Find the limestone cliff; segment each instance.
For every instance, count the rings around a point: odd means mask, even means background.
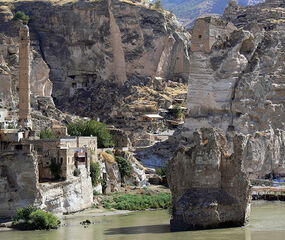
[[[0,12],[0,17],[3,20],[0,24],[0,82],[1,80],[0,89],[0,107],[1,117],[15,124],[18,122],[19,92],[19,35],[18,37],[20,23],[12,20],[13,14],[8,6],[1,6],[1,9],[6,11],[4,12]],[[52,83],[49,79],[49,74],[50,70],[48,66],[41,56],[40,52],[37,48],[33,48],[30,52],[31,78],[31,104],[33,108],[33,121],[37,123],[34,125],[36,130],[46,123],[50,123],[51,121],[50,117],[59,119],[60,113],[55,107],[51,96],[53,87]],[[43,102],[45,102],[45,111],[37,111],[42,109]]]
[[[187,104],[189,109],[189,113],[184,126],[184,136],[190,136],[196,128],[205,127],[219,127],[227,134],[229,141],[236,132],[250,135],[246,144],[248,150],[245,164],[251,177],[264,177],[268,174],[283,176],[284,159],[282,155],[284,151],[284,121],[285,117],[284,104],[285,90],[284,59],[285,55],[284,40],[285,33],[284,6],[283,1],[275,0],[254,6],[246,7],[241,7],[232,2],[226,10],[223,18],[201,18],[195,24],[192,37],[190,59],[191,63],[190,70],[189,87]],[[229,20],[238,28],[232,26]]]
[[[0,2],[5,12],[0,12],[1,17],[6,20],[0,23],[0,32],[4,33],[7,38],[13,37],[15,51],[14,55],[17,59],[17,28],[15,21],[11,20],[16,11],[22,11],[31,17],[29,23],[32,47],[35,58],[32,63],[32,92],[46,96],[52,95],[56,107],[64,112],[87,117],[99,118],[124,127],[133,121],[137,124],[138,116],[151,112],[158,113],[158,108],[166,108],[170,106],[174,98],[180,98],[180,88],[185,88],[182,92],[185,99],[189,68],[189,58],[188,54],[190,34],[186,32],[173,15],[166,11],[159,11],[150,6],[143,3],[133,3],[128,1],[112,0],[88,1],[18,1]],[[32,115],[39,122],[52,115],[62,120],[61,114],[51,107],[52,103],[48,103],[47,98],[38,98],[41,102],[35,102],[34,107],[42,112],[43,116]],[[17,64],[14,73],[8,78],[13,80],[14,93],[5,97],[15,96],[14,109],[17,105],[17,93],[16,89],[17,81]],[[175,84],[168,85],[171,79]],[[137,108],[146,108],[138,112]],[[143,87],[155,89],[150,90]],[[140,100],[138,95],[142,95]]]
[[[15,1],[16,10],[21,10],[30,16],[31,20],[29,24],[34,40],[50,70],[50,78],[53,84],[53,97],[59,109],[84,116],[108,118],[114,106],[123,103],[123,97],[130,95],[130,87],[139,84],[144,84],[147,78],[161,77],[167,79],[180,79],[188,80],[189,65],[188,50],[189,36],[178,23],[174,16],[166,12],[161,12],[141,4],[133,4],[128,2],[116,0],[103,0],[99,1],[76,1],[71,3],[60,1],[56,3],[47,1],[41,2]]]

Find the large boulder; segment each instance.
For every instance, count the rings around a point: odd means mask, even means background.
[[[240,135],[236,135],[233,140],[234,150],[233,154],[228,153],[227,141],[222,131],[214,128],[202,128],[193,132],[193,137],[188,146],[181,147],[177,152],[175,156],[169,163],[168,181],[173,197],[173,213],[171,223],[171,230],[187,230],[226,227],[241,226],[247,221],[249,214],[250,204],[250,189],[249,180],[243,166],[243,160],[246,136]]]

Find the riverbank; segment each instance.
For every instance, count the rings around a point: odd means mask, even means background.
[[[53,231],[18,231],[0,232],[0,239],[7,240],[61,240],[65,239],[72,240],[85,239],[108,240],[137,240],[154,239],[158,240],[175,239],[185,240],[190,239],[208,240],[221,239],[244,240],[256,239],[263,240],[271,239],[278,240],[283,240],[285,232],[285,214],[284,216],[285,204],[282,202],[255,201],[251,209],[251,216],[247,225],[243,227],[205,230],[201,231],[173,232],[170,231],[170,216],[166,210],[146,211],[138,211],[123,215],[102,216],[89,218],[92,224],[86,225],[81,224],[87,218],[68,219],[63,221],[63,227]]]
[[[137,195],[156,195],[160,193],[165,193],[169,194],[170,192],[169,188],[161,185],[151,185],[146,188],[139,188],[132,186],[127,187],[124,192],[108,194],[109,195],[101,195],[95,196],[95,201],[96,203],[93,208],[86,209],[82,211],[65,215],[60,215],[58,216],[61,221],[67,221],[77,219],[85,219],[85,220],[96,217],[104,217],[120,215],[128,215],[132,213],[137,212],[139,210],[120,210],[111,208],[111,209],[104,208],[104,203],[113,199],[117,197],[124,196],[132,194]],[[283,186],[272,187],[260,186],[252,186],[252,203],[255,205],[262,205],[269,201],[285,201],[285,187]],[[12,231],[11,225],[12,223],[10,219],[0,219],[0,232],[8,231]],[[140,209],[139,211],[144,211],[154,210],[156,209]],[[156,208],[161,209],[163,208]]]
[[[252,189],[252,200],[257,200],[276,201],[285,201],[285,187],[284,185],[282,186],[274,186],[276,187],[270,186],[253,186]]]

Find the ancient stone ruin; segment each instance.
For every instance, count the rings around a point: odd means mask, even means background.
[[[172,231],[203,229],[210,228],[243,226],[248,219],[250,207],[250,191],[249,180],[243,166],[244,149],[245,137],[241,135],[234,136],[234,154],[228,154],[227,141],[224,134],[221,130],[213,128],[202,128],[194,132],[192,142],[188,145],[180,148],[175,157],[169,162],[169,172],[168,179],[171,191],[173,195],[173,208],[171,224]]]
[[[30,114],[31,110],[30,111],[31,106],[30,101],[30,50],[30,44],[29,29],[27,25],[22,24],[20,28],[19,39],[19,125],[24,129],[28,127],[31,127],[31,118]]]

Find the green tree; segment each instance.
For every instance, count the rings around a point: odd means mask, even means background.
[[[98,145],[101,149],[102,148],[114,146],[114,142],[113,141],[112,136],[107,128],[107,124],[99,122],[92,120],[90,120],[86,122],[80,120],[80,121],[69,123],[67,127],[68,131],[68,133],[72,136],[97,136]]]
[[[168,171],[168,161],[167,161],[164,166],[163,166],[160,168],[156,169],[156,173],[161,176],[166,176]]]
[[[30,19],[30,17],[23,12],[21,11],[17,11],[16,14],[15,14],[13,19],[16,21],[18,20],[22,20],[23,22],[28,23]]]
[[[100,164],[97,162],[92,162],[91,160],[90,165],[90,174],[92,182],[93,187],[94,186],[97,186],[100,182],[100,172],[101,174],[100,168]]]
[[[46,128],[40,131],[40,139],[54,139],[56,138],[52,130],[48,128]]]
[[[155,8],[158,9],[162,9],[163,8],[161,0],[157,0],[155,3]]]
[[[122,180],[123,182],[123,178],[126,176],[130,176],[131,174],[132,167],[130,162],[126,159],[122,157],[118,156],[116,156],[115,159],[118,164],[119,169]]]

